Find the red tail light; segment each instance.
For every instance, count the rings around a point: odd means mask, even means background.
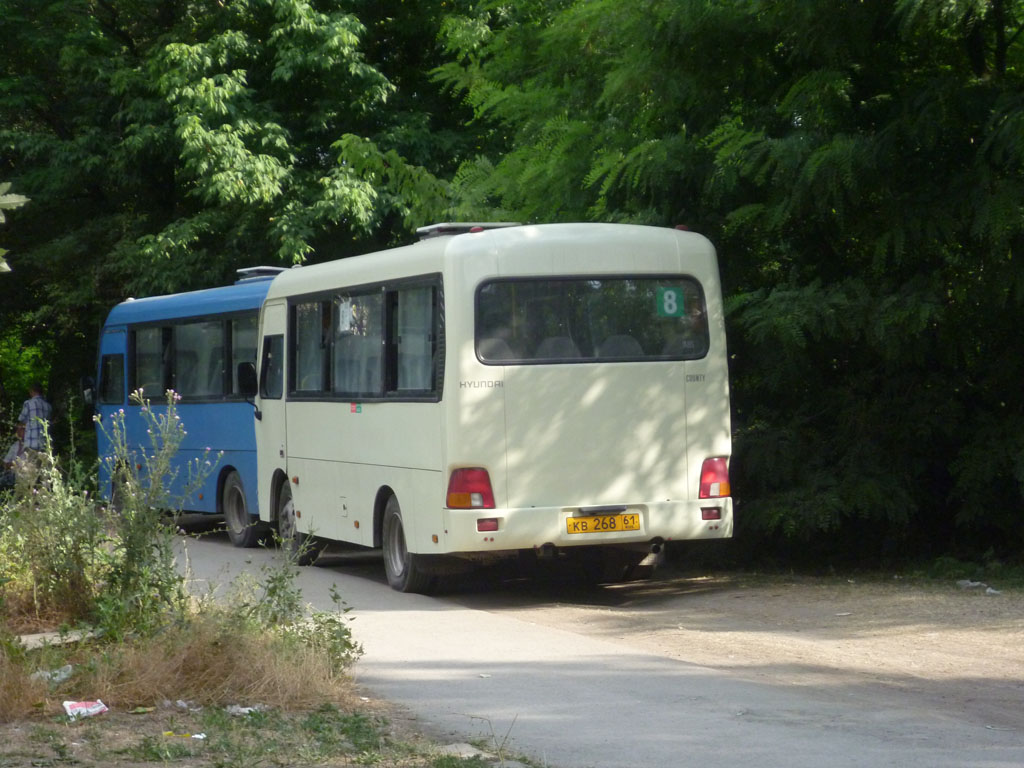
[[[487,470],[482,468],[465,468],[454,470],[450,477],[447,493],[447,507],[453,509],[491,509],[495,508],[493,491]]]
[[[726,497],[731,495],[731,491],[728,474],[727,458],[723,457],[705,459],[702,466],[700,480],[699,499]]]

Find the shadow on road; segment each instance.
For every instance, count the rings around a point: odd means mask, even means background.
[[[734,576],[709,577],[701,575],[684,575],[671,568],[660,568],[650,579],[613,584],[590,584],[570,567],[527,573],[512,560],[493,565],[480,567],[468,573],[443,578],[433,596],[466,607],[485,610],[570,603],[575,605],[613,608],[654,607],[660,602],[685,596],[722,592],[737,588]],[[384,585],[387,581],[380,551],[351,545],[332,543],[317,560],[314,568],[340,571],[349,576]],[[207,515],[192,515],[179,517],[176,522],[187,536],[230,548],[231,546],[221,518]]]

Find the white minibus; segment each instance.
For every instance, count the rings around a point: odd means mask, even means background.
[[[255,393],[260,517],[275,524],[304,564],[313,561],[326,541],[382,548],[388,582],[399,591],[430,592],[438,578],[501,558],[575,560],[594,580],[622,580],[668,541],[730,537],[733,526],[728,470],[731,445],[726,343],[716,253],[707,239],[689,231],[620,224],[441,224],[423,228],[415,245],[285,271],[273,280],[260,314],[258,376],[247,376]]]

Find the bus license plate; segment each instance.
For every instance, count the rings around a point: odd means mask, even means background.
[[[639,514],[635,513],[628,514],[602,515],[594,515],[582,517],[570,517],[566,519],[567,534],[579,534],[603,532],[630,531],[640,530]]]

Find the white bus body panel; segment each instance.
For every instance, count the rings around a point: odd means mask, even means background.
[[[449,249],[450,271],[463,286],[475,286],[492,278],[579,275],[686,274],[698,279],[704,289],[709,311],[710,352],[701,360],[598,363],[571,363],[496,366],[480,363],[473,348],[474,301],[447,301],[448,338],[460,340],[457,348],[449,347],[449,367],[445,384],[448,470],[466,466],[483,466],[490,472],[497,510],[446,510],[446,550],[453,552],[528,549],[550,544],[563,546],[727,537],[732,535],[732,499],[697,500],[702,460],[731,454],[729,399],[724,322],[716,257],[710,242],[698,235],[657,228],[591,224],[530,227],[493,232],[486,253],[471,253],[473,238],[454,238]],[[640,514],[641,531],[568,534],[565,520],[585,507],[623,506]],[[498,517],[498,532],[477,532],[477,518]],[[721,520],[702,521],[701,507],[721,508]]]
[[[283,399],[286,449],[264,444],[267,416],[256,431],[260,446],[260,507],[265,519],[272,514],[272,476],[289,477],[301,530],[332,539],[370,546],[374,544],[374,510],[382,493],[395,493],[401,504],[408,550],[425,554],[484,554],[539,547],[639,543],[661,540],[731,537],[732,498],[697,500],[702,460],[731,453],[729,402],[724,322],[714,247],[702,236],[668,229],[624,225],[570,224],[515,227],[432,239],[410,246],[284,272],[272,282],[267,302],[416,276],[441,273],[444,299],[444,381],[441,402],[348,402]],[[474,338],[474,310],[477,287],[485,280],[511,277],[653,275],[690,275],[702,285],[709,313],[710,351],[700,360],[505,365],[486,365],[476,357]],[[449,472],[459,467],[484,467],[490,473],[497,509],[449,510],[444,505]],[[641,531],[567,534],[566,519],[585,507],[623,506],[640,514]],[[498,531],[477,532],[478,518],[499,518]],[[701,507],[720,508],[722,519],[702,521]],[[271,401],[257,401],[266,414]]]

